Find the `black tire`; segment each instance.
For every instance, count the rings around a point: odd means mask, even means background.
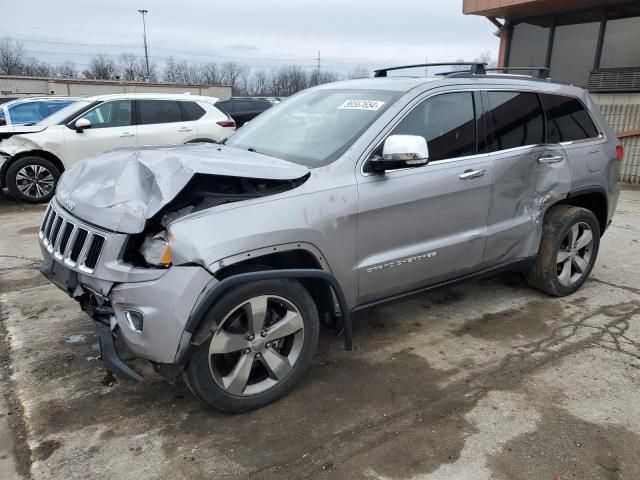
[[[209,348],[213,339],[213,335],[196,347],[183,374],[185,383],[198,399],[210,406],[220,410],[232,413],[240,413],[260,408],[283,397],[293,390],[308,368],[317,346],[319,334],[319,315],[313,299],[306,289],[296,280],[269,280],[258,282],[252,282],[236,287],[225,294],[223,298],[212,307],[203,323],[210,325],[213,319],[217,324],[233,312],[238,310],[238,306],[257,297],[273,295],[284,299],[296,308],[301,316],[304,327],[299,337],[301,341],[297,358],[290,370],[273,386],[260,393],[235,395],[230,393],[215,380],[210,361]],[[241,355],[240,351],[231,355]],[[256,357],[253,366],[258,361]],[[263,368],[258,364],[257,369]]]
[[[57,167],[49,160],[38,156],[26,156],[19,159],[12,163],[7,170],[6,179],[6,185],[11,194],[18,200],[30,203],[39,203],[48,202],[54,196],[56,187],[61,173]],[[25,192],[26,182],[19,178],[19,173],[27,171],[35,173],[35,169],[39,169],[41,173],[38,177],[37,185]],[[44,180],[50,178],[53,182],[52,186],[48,182],[45,185]],[[46,194],[40,195],[41,191],[48,189]]]
[[[577,291],[584,283],[593,269],[599,249],[600,235],[600,228],[598,220],[592,212],[583,208],[564,205],[559,205],[551,209],[545,217],[541,241],[538,256],[534,264],[527,273],[526,280],[530,286],[550,295],[560,297],[569,295]],[[586,267],[573,274],[574,265],[571,257],[561,262],[559,254],[567,250],[571,252],[572,248],[568,245],[570,232],[577,226],[581,228],[583,232],[590,227],[592,238],[592,242],[589,247],[589,257],[587,262],[581,257]],[[569,262],[569,278],[577,277],[574,281],[569,279],[570,284],[563,284],[560,279],[561,272],[566,262]],[[583,250],[576,250],[572,253],[574,257],[586,252],[586,246]]]

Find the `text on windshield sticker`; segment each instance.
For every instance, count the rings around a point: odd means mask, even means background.
[[[360,110],[377,111],[383,106],[385,102],[381,101],[367,100],[346,100],[338,109],[356,110]]]

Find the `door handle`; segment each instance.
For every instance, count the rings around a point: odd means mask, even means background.
[[[553,156],[543,156],[539,157],[537,161],[540,163],[556,163],[560,162],[564,160],[564,157],[561,155],[557,155]]]
[[[122,138],[134,137],[135,135],[131,133],[127,132],[124,133],[119,136]]]
[[[487,172],[487,171],[483,169],[484,170],[467,170],[459,176],[459,179],[465,180],[468,179],[478,178],[484,176]]]
[[[183,127],[178,130],[180,132],[191,132],[192,130],[191,128]]]

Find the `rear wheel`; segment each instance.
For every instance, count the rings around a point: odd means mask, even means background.
[[[211,309],[208,316],[214,320],[211,337],[196,349],[184,373],[186,382],[197,398],[209,405],[225,411],[237,413],[259,408],[281,398],[293,389],[309,366],[318,341],[319,329],[318,313],[314,301],[305,288],[296,280],[273,280],[245,284],[231,291]]]
[[[7,171],[6,183],[9,190],[16,199],[31,203],[39,203],[49,201],[55,193],[55,187],[60,176],[60,172],[56,166],[49,160],[38,156],[27,156],[19,159],[11,164]]]
[[[531,286],[551,295],[558,296],[570,295],[579,289],[585,282],[593,268],[599,250],[600,232],[598,220],[592,212],[583,208],[562,205],[553,208],[547,215],[545,219],[539,253],[535,263],[527,275],[527,281]]]

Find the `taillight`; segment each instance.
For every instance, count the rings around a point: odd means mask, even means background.
[[[216,122],[217,124],[218,125],[222,127],[235,127],[235,123],[234,120],[228,119],[227,120],[223,120]]]
[[[622,161],[624,156],[624,148],[622,144],[616,146],[616,154],[617,160]]]

